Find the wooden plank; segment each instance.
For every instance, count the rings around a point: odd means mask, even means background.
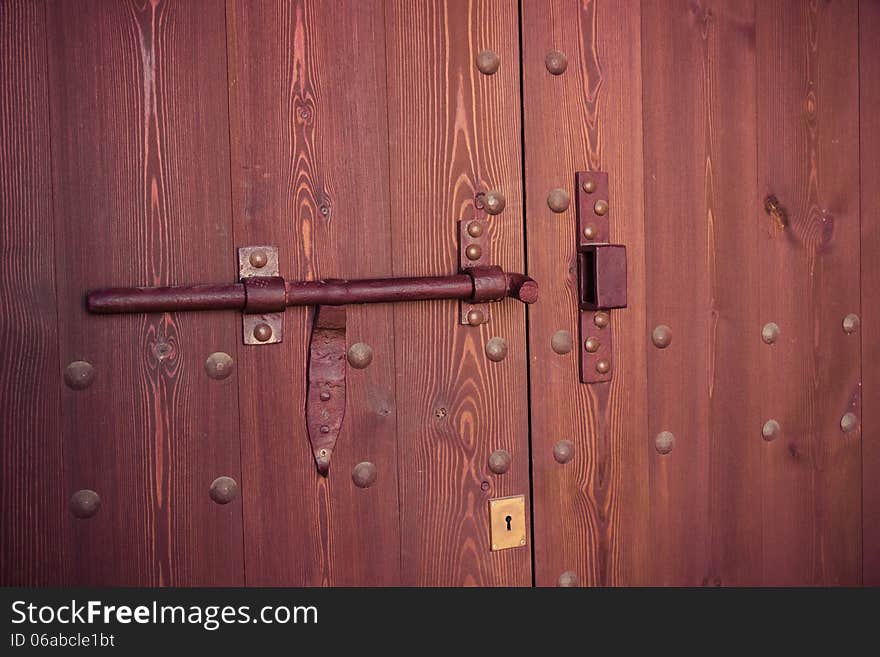
[[[26,0],[0,4],[0,89],[4,90],[0,110],[0,250],[4,257],[0,267],[0,425],[2,440],[2,566],[0,580],[4,586],[44,586],[62,583],[62,518],[66,510],[66,493],[61,484],[61,446],[57,326],[51,195],[51,178],[48,109],[45,3]]]
[[[880,444],[874,410],[880,409],[880,260],[874,256],[880,252],[880,119],[876,110],[880,105],[880,42],[876,39],[880,31],[880,3],[870,0],[862,0],[859,5],[860,137],[860,192],[861,240],[861,356],[864,400],[861,425],[869,430],[863,433],[862,453],[863,509],[863,584],[873,586],[880,586]]]
[[[526,585],[531,583],[530,552],[528,547],[489,552],[488,498],[529,493],[528,401],[523,307],[510,301],[492,306],[490,322],[477,328],[458,325],[456,302],[400,304],[394,307],[400,481],[402,583],[406,585]],[[386,3],[385,16],[387,55],[391,206],[395,275],[437,275],[455,272],[458,266],[457,221],[476,216],[475,196],[492,188],[506,196],[506,210],[490,219],[491,260],[509,270],[523,270],[518,8],[516,2],[436,0],[416,4],[398,0]],[[513,456],[510,471],[500,476],[489,473],[486,460],[494,450],[504,448]],[[509,354],[502,362],[489,362],[483,347],[493,335],[506,339]],[[483,75],[475,66],[476,55],[486,49],[500,55],[500,66],[494,75]]]
[[[209,380],[203,364],[212,351],[236,352],[236,318],[230,313],[88,316],[82,303],[87,289],[112,285],[164,285],[232,280],[236,272],[231,239],[224,12],[223,3],[85,2],[48,4],[48,27],[55,226],[61,366],[78,359],[90,361],[97,371],[93,385],[82,391],[63,389],[65,490],[94,489],[103,500],[99,513],[86,521],[67,515],[64,522],[71,562],[68,583],[80,585],[237,585],[243,582],[241,504],[216,505],[208,495],[210,484],[220,474],[240,479],[236,379]]]
[[[760,216],[760,314],[753,336],[764,322],[776,322],[781,332],[776,344],[763,346],[760,375],[763,416],[778,419],[783,435],[768,446],[765,462],[764,511],[764,583],[810,585],[858,584],[861,580],[861,431],[841,432],[841,417],[848,412],[860,413],[860,347],[858,334],[848,335],[841,329],[844,316],[859,309],[859,270],[858,73],[858,9],[856,1],[820,3],[781,0],[757,3],[758,101],[758,174],[760,199],[772,193],[787,212],[789,227],[782,229],[766,216]]]
[[[669,585],[747,585],[761,582],[761,491],[762,455],[759,386],[754,376],[759,344],[754,329],[758,303],[754,290],[759,273],[755,230],[742,218],[756,215],[756,168],[754,3],[719,0],[697,3],[681,1],[671,5],[667,2],[643,2],[642,39],[645,122],[645,221],[647,233],[648,331],[661,324],[671,327],[673,341],[665,350],[651,347],[648,356],[649,435],[670,431],[675,437],[674,448],[665,455],[652,448],[650,484],[654,583]]]
[[[554,0],[523,3],[524,142],[528,257],[529,272],[541,285],[541,300],[529,313],[535,544],[535,580],[538,586],[555,585],[563,572],[573,571],[582,585],[634,585],[648,583],[648,467],[645,368],[645,250],[643,205],[640,7],[638,1],[582,3]],[[575,171],[600,170],[609,172],[612,241],[627,245],[629,308],[612,312],[613,346],[611,384],[584,385],[579,382],[576,263],[574,254],[575,204],[559,215],[548,209],[548,191],[561,186],[574,198]],[[550,348],[554,335],[563,329],[575,337],[574,350],[561,356]],[[553,50],[565,53],[568,63],[563,75],[550,75],[544,57]],[[554,446],[563,439],[573,442],[574,460],[562,465],[554,459]]]
[[[236,244],[274,244],[280,247],[282,276],[302,279],[391,275],[393,254],[389,218],[383,14],[380,2],[231,2],[227,3],[229,42],[229,72],[233,144],[233,208]],[[304,414],[307,353],[312,314],[308,308],[291,308],[285,314],[284,341],[278,345],[242,348],[239,372],[245,500],[245,539],[247,582],[253,585],[391,585],[399,582],[400,547],[397,508],[397,449],[395,440],[394,335],[390,306],[348,307],[347,335],[349,343],[366,342],[374,349],[373,363],[365,370],[347,369],[346,415],[327,479],[318,474],[309,444]],[[367,490],[354,487],[350,471],[361,460],[376,464],[378,482]]]

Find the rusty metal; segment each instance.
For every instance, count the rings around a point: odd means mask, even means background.
[[[490,190],[482,197],[482,205],[486,212],[491,215],[498,215],[506,208],[506,198],[502,192],[495,190]]]
[[[234,362],[231,356],[224,352],[214,352],[208,356],[205,362],[205,370],[209,378],[217,380],[221,380],[227,378],[233,371]]]
[[[318,471],[325,477],[328,473],[332,454],[341,428],[345,411],[346,385],[346,310],[344,306],[316,306],[310,343],[308,366],[308,381],[306,397],[306,419],[309,438]]]
[[[484,222],[474,220],[467,223],[467,231],[469,237],[478,238],[482,236],[484,232]]]
[[[224,476],[218,476],[211,484],[209,490],[209,496],[215,503],[223,505],[230,503],[238,496],[238,484],[232,477]]]
[[[550,51],[545,57],[545,65],[548,71],[553,75],[561,75],[567,68],[567,58],[564,53],[557,51]]]
[[[377,468],[372,462],[364,461],[354,466],[351,475],[353,483],[360,488],[367,488],[373,485],[377,480]]]
[[[271,325],[264,321],[258,321],[260,322],[255,324],[252,330],[252,338],[258,343],[265,343],[271,340],[273,336],[273,329]]]
[[[473,219],[458,222],[459,240],[459,270],[464,271],[484,265],[488,258],[488,222],[484,219]],[[489,304],[459,301],[459,324],[471,326],[478,326],[489,321],[490,309]],[[481,205],[485,208],[487,196],[481,196]],[[476,253],[470,250],[479,249]],[[474,255],[478,255],[475,260]]]
[[[579,583],[578,576],[574,571],[569,570],[562,573],[559,577],[557,583],[557,587],[578,587]]]
[[[284,280],[280,276],[278,248],[271,246],[245,246],[238,249],[239,278],[244,296],[242,310],[242,327],[243,343],[247,345],[277,344],[283,340],[283,312],[286,306],[286,292]]]
[[[554,445],[553,452],[554,459],[561,464],[565,464],[572,460],[574,456],[574,446],[572,442],[568,440],[561,440]]]
[[[655,436],[655,448],[658,453],[662,455],[665,455],[671,452],[674,446],[675,440],[674,434],[668,431],[662,431]]]
[[[850,313],[843,318],[842,326],[845,333],[850,334],[856,332],[858,328],[860,323],[860,319],[858,315],[854,313]]]
[[[99,496],[95,491],[88,489],[83,489],[74,493],[69,501],[69,509],[74,516],[81,519],[85,519],[93,517],[98,511],[101,505],[101,500]]]
[[[373,357],[373,351],[371,346],[362,342],[352,344],[347,353],[347,360],[352,367],[356,369],[364,369],[371,364]]]
[[[466,323],[471,326],[478,326],[486,321],[485,317],[485,313],[479,308],[475,308],[471,307],[467,310],[466,319]]]
[[[549,192],[547,199],[548,206],[553,212],[558,213],[564,212],[570,205],[570,195],[565,189],[559,188],[555,188]]]
[[[476,55],[476,65],[479,71],[484,74],[489,75],[496,73],[500,65],[500,58],[498,54],[490,50],[483,50]]]
[[[489,469],[492,473],[500,475],[508,472],[512,462],[512,458],[509,452],[503,449],[498,449],[491,453],[488,460],[488,465]]]
[[[768,419],[762,427],[762,436],[765,441],[771,441],[777,438],[781,431],[781,426],[775,419]]]
[[[565,330],[556,331],[551,338],[551,347],[554,352],[561,355],[568,353],[573,349],[573,339],[571,333]]]
[[[68,364],[64,372],[64,380],[67,386],[75,390],[82,390],[89,387],[93,382],[95,375],[95,368],[87,361],[78,360]]]
[[[670,327],[663,325],[657,325],[652,332],[652,342],[658,349],[664,349],[671,344],[672,334]]]
[[[775,322],[767,322],[762,329],[762,340],[767,344],[772,344],[776,342],[780,334],[780,328]]]
[[[609,180],[606,172],[576,172],[576,225],[580,346],[580,378],[583,383],[598,383],[610,381],[612,376],[612,357],[613,338],[609,310],[626,307],[627,277],[626,246],[610,244]]]
[[[503,338],[497,337],[493,337],[486,343],[485,350],[486,355],[489,360],[495,362],[500,362],[506,357],[508,350],[507,343]]]
[[[482,250],[480,246],[476,244],[472,244],[467,247],[466,252],[466,257],[471,261],[479,261],[482,255]]]
[[[858,426],[858,418],[856,414],[851,412],[847,412],[842,417],[840,421],[840,428],[845,433],[849,433],[855,431]]]

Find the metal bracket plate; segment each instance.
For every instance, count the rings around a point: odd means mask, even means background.
[[[611,381],[613,369],[612,352],[613,318],[610,309],[626,307],[626,251],[625,246],[610,244],[610,207],[608,174],[604,172],[577,172],[576,179],[578,281],[580,375],[582,383],[597,383]]]
[[[458,222],[459,236],[459,267],[461,271],[490,264],[488,249],[489,245],[488,232],[488,220],[475,218]],[[477,326],[489,321],[489,303],[473,303],[462,301],[459,303],[460,313],[460,324]]]
[[[238,249],[239,280],[254,277],[271,277],[280,276],[278,248],[273,246],[245,246]],[[283,338],[283,312],[258,314],[242,314],[243,341],[245,345],[262,345],[280,343]]]

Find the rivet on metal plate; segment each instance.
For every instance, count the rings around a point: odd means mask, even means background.
[[[483,231],[483,227],[481,223],[477,221],[473,221],[468,224],[467,231],[468,235],[474,238],[482,237]]]
[[[466,257],[470,260],[478,260],[482,254],[482,250],[480,246],[475,244],[470,244],[466,249]]]
[[[354,343],[349,349],[347,353],[347,358],[350,365],[357,369],[363,369],[371,364],[373,356],[373,350],[367,343]]]
[[[255,325],[252,332],[254,339],[260,342],[265,342],[271,339],[273,332],[271,327],[268,323],[262,322]]]
[[[85,519],[90,518],[96,514],[100,508],[101,504],[100,498],[95,491],[88,489],[83,489],[74,493],[70,499],[69,504],[69,509],[74,516],[81,519]]]
[[[674,435],[668,431],[661,431],[655,438],[655,449],[659,454],[664,455],[672,451],[675,441]]]
[[[602,216],[607,214],[609,207],[607,201],[603,200],[596,200],[594,207],[594,211],[597,215]]]
[[[483,323],[485,319],[484,313],[479,309],[473,309],[467,312],[467,323],[471,326],[477,326]]]
[[[226,476],[218,476],[211,484],[209,490],[209,496],[215,503],[223,505],[231,502],[237,497],[238,491],[238,484],[233,478]]]
[[[488,466],[491,472],[498,475],[506,473],[509,469],[512,461],[511,455],[504,449],[494,450],[489,457],[488,462]]]
[[[360,488],[367,488],[373,485],[377,479],[377,467],[371,462],[364,461],[357,464],[352,470],[352,480],[355,485]]]
[[[599,312],[595,313],[593,320],[595,326],[599,328],[604,328],[608,326],[610,319],[609,313],[602,311]]]
[[[587,352],[592,353],[597,352],[601,345],[601,343],[598,338],[591,336],[585,340],[584,344],[584,348]]]
[[[89,362],[83,361],[73,361],[65,368],[64,375],[64,379],[67,386],[75,390],[81,390],[89,387],[94,379],[95,373],[95,369]]]
[[[234,362],[231,356],[224,352],[216,352],[209,355],[205,363],[205,370],[209,378],[217,380],[221,380],[226,378],[232,373]]]
[[[611,368],[610,362],[606,359],[602,359],[597,362],[595,367],[596,371],[600,374],[605,374],[609,372]]]

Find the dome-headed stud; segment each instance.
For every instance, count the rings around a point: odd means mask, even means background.
[[[780,329],[778,325],[772,322],[768,322],[762,329],[762,340],[767,344],[772,344],[776,342],[780,334]]]
[[[260,342],[265,342],[271,339],[273,332],[271,326],[264,322],[262,322],[255,325],[253,329],[253,337]]]
[[[494,190],[489,190],[485,195],[483,199],[483,206],[487,213],[493,215],[499,214],[506,208],[506,198],[500,191]]]
[[[860,319],[858,315],[854,313],[850,313],[843,318],[842,326],[845,333],[850,334],[854,333],[858,328],[860,323]]]
[[[595,192],[597,187],[595,180],[590,179],[583,183],[582,188],[586,193],[591,194]]]
[[[371,462],[364,461],[357,464],[352,470],[352,480],[355,485],[360,488],[367,488],[373,485],[377,480],[377,467]]]
[[[512,458],[509,452],[503,449],[500,449],[493,452],[489,457],[488,462],[488,466],[491,472],[500,475],[505,473],[509,470],[512,460]]]
[[[568,353],[573,349],[573,339],[571,333],[565,330],[560,330],[553,334],[551,341],[551,347],[554,352],[561,355]]]
[[[498,71],[500,64],[500,58],[498,54],[490,50],[482,50],[476,57],[476,66],[480,72],[486,75],[492,75]]]
[[[224,352],[216,352],[209,355],[204,365],[206,373],[210,379],[221,380],[226,378],[232,373],[234,362],[231,356]]]
[[[559,577],[557,583],[557,587],[578,587],[578,579],[577,574],[573,571],[564,571]]]
[[[591,224],[586,226],[583,231],[584,237],[588,240],[595,240],[598,236],[598,231],[597,227]]]
[[[768,419],[762,427],[762,436],[765,441],[771,441],[775,439],[780,435],[781,429],[780,425],[775,419]]]
[[[589,336],[584,343],[584,348],[587,352],[592,353],[597,352],[601,345],[599,339],[593,336]]]
[[[559,463],[562,464],[568,463],[574,456],[574,446],[572,442],[568,440],[561,440],[554,445],[553,452],[554,459]]]
[[[238,493],[238,484],[233,478],[226,476],[218,476],[211,484],[209,490],[209,496],[215,503],[223,505],[228,504],[236,498]]]
[[[476,244],[471,244],[466,248],[465,253],[467,258],[472,261],[477,260],[482,256],[482,250],[480,246]]]
[[[362,342],[351,345],[347,353],[347,359],[350,365],[356,369],[363,369],[370,365],[373,357],[373,349],[367,344]]]
[[[467,323],[471,326],[477,326],[483,323],[485,319],[485,316],[482,310],[474,308],[469,311],[466,316]]]
[[[654,346],[660,349],[664,349],[671,344],[672,334],[670,327],[663,325],[659,325],[652,331],[652,342]]]
[[[593,321],[595,326],[601,329],[608,326],[610,321],[610,317],[608,313],[603,311],[601,311],[594,314]]]
[[[567,58],[565,54],[559,51],[550,51],[545,57],[545,65],[548,71],[553,75],[560,75],[565,72],[567,65]]]
[[[840,426],[841,430],[845,433],[849,433],[855,431],[858,426],[858,418],[855,413],[849,412],[843,415],[840,421]]]
[[[100,508],[101,504],[100,498],[95,491],[88,489],[83,489],[74,493],[70,499],[69,504],[69,509],[74,516],[81,519],[85,519],[90,518],[96,514]]]
[[[75,390],[81,390],[87,388],[92,384],[95,374],[95,369],[89,362],[83,361],[73,361],[65,368],[64,375],[64,380],[67,386]]]
[[[670,431],[661,431],[655,438],[655,449],[659,454],[664,455],[672,451],[675,441],[675,437]]]
[[[603,216],[607,213],[609,209],[609,205],[607,201],[600,199],[595,202],[594,207],[594,212],[598,215]]]
[[[493,337],[486,343],[485,350],[486,355],[489,360],[495,362],[500,362],[506,357],[508,350],[506,342],[503,338],[497,337]]]
[[[554,213],[561,213],[568,209],[570,202],[570,195],[564,188],[555,188],[549,192],[547,199],[548,206]]]
[[[258,249],[251,252],[249,256],[249,263],[255,268],[260,269],[266,266],[268,262],[268,256],[264,250]]]
[[[468,224],[467,228],[467,232],[470,237],[477,238],[483,235],[483,225],[477,221],[473,221]]]
[[[596,364],[595,368],[598,374],[606,374],[610,371],[611,367],[610,361],[606,359],[600,359]]]

